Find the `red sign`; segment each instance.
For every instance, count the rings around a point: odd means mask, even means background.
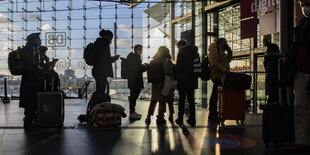
[[[257,16],[257,11],[253,11],[251,7],[253,3],[255,3],[256,0],[241,0],[241,19],[248,18],[248,17]]]
[[[235,66],[237,67],[231,68],[231,72],[237,72],[250,70],[250,67],[249,66],[245,66],[241,67]]]
[[[257,36],[257,19],[255,16],[254,18],[246,20],[241,21],[241,39],[252,38]]]

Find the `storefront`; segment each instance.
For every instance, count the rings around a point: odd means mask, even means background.
[[[226,38],[228,43],[232,49],[234,58],[231,64],[232,71],[241,72],[245,72],[253,77],[252,88],[247,93],[247,99],[251,100],[252,106],[252,111],[256,112],[259,103],[264,104],[266,100],[265,89],[265,70],[263,65],[266,48],[263,44],[263,40],[267,39],[272,43],[274,43],[280,46],[280,40],[279,36],[280,28],[280,23],[279,8],[280,0],[235,0],[217,1],[210,0],[199,3],[203,5],[197,7],[196,3],[196,11],[189,10],[190,5],[184,5],[183,13],[187,13],[173,19],[176,25],[187,25],[187,30],[191,30],[196,40],[200,40],[199,45],[196,43],[199,47],[201,54],[206,54],[208,50],[208,46],[218,38]],[[208,81],[207,83],[201,82],[201,86],[197,95],[202,98],[202,106],[206,108],[212,89],[212,82]],[[302,18],[299,5],[297,1],[295,1],[294,8],[294,25]],[[193,21],[201,18],[202,22]],[[177,37],[178,40],[181,37]],[[201,96],[198,95],[201,92]]]

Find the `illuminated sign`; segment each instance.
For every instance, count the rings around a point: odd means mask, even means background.
[[[231,72],[235,72],[246,71],[250,70],[250,67],[249,66],[245,66],[241,67],[237,66],[233,68],[231,68]]]

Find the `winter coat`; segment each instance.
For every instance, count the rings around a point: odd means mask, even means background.
[[[128,65],[129,74],[128,81],[128,88],[131,89],[140,89],[144,88],[143,79],[143,72],[147,71],[145,66],[141,64],[142,62],[141,56],[137,54],[130,52],[127,57]]]
[[[179,54],[178,52],[177,60],[175,68],[176,68],[176,79],[178,82],[177,89],[180,90],[180,89],[184,90],[193,89],[197,89],[198,87],[198,77],[194,75],[194,72],[193,61],[195,58],[199,58],[200,61],[198,50],[199,49],[195,46],[189,46],[191,45],[187,46],[186,46],[180,50]]]
[[[98,54],[98,57],[94,66],[93,65],[92,73],[93,77],[102,78],[113,77],[113,72],[112,63],[113,63],[117,60],[115,57],[111,57],[109,42],[109,41],[102,38],[97,38],[97,39],[94,44],[95,44],[95,46],[98,51],[97,56]]]
[[[167,96],[162,95],[162,91],[164,86],[164,82],[161,82],[157,83],[152,83],[152,95],[151,100],[162,101],[166,101],[168,100]],[[162,62],[163,67],[165,71],[165,74],[172,78],[172,64],[171,60],[168,60],[167,65],[165,65],[167,59],[163,59],[165,60],[161,60]],[[169,93],[168,96],[172,95],[173,94]]]
[[[221,49],[214,43],[212,43],[209,47],[209,51],[208,56],[209,62],[211,69],[211,80],[220,79],[223,73],[227,71],[230,71],[230,63],[232,59],[232,53],[225,54],[225,50]]]
[[[47,73],[43,71],[42,66],[39,65],[41,64],[40,55],[38,49],[36,45],[30,42],[28,42],[23,49],[22,54],[21,53],[24,62],[26,66],[26,71],[23,73],[21,82],[20,91],[20,99],[19,106],[24,108],[27,107],[35,107],[36,105],[36,96],[37,92],[43,91],[43,80],[47,77]]]
[[[264,66],[266,73],[265,85],[265,89],[266,95],[271,95],[273,91],[277,92],[278,90],[278,67],[279,51],[279,47],[275,44],[271,44],[267,46],[267,53],[265,57],[264,58]]]

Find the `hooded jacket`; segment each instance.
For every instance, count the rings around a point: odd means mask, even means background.
[[[212,43],[209,47],[209,52],[208,56],[209,62],[211,69],[211,80],[220,79],[223,73],[230,70],[230,63],[232,59],[232,53],[225,54],[225,50],[219,48],[216,44],[217,43]]]

